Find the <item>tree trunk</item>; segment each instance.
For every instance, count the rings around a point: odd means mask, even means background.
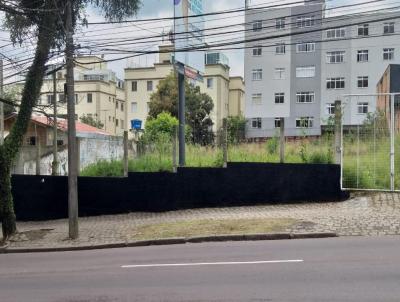
[[[33,109],[36,104],[39,97],[46,69],[45,65],[48,60],[51,47],[54,43],[55,39],[56,14],[49,11],[42,14],[42,19],[38,27],[38,37],[34,60],[28,72],[22,95],[20,110],[8,137],[3,146],[0,147],[0,219],[2,226],[3,238],[5,239],[16,232],[16,217],[14,211],[11,189],[11,177],[10,173],[12,164],[15,159],[22,144],[24,136],[28,127]],[[47,5],[46,9],[53,9],[52,1],[47,1]]]
[[[16,220],[14,212],[11,191],[10,164],[4,162],[3,149],[1,149],[0,160],[0,222],[2,223],[2,227],[3,239],[6,240],[8,236],[16,232],[16,225],[15,220]]]

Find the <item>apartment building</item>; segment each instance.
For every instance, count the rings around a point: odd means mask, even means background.
[[[275,136],[280,125],[280,118],[285,118],[285,136],[313,135],[321,135],[321,128],[334,113],[334,100],[342,100],[344,107],[344,126],[350,126],[362,123],[368,113],[376,110],[376,100],[366,95],[376,93],[376,85],[388,65],[400,61],[400,45],[396,44],[394,36],[400,32],[399,12],[374,13],[325,17],[325,1],[305,1],[304,5],[294,6],[276,9],[254,10],[249,9],[246,13],[246,25],[245,77],[247,89],[245,105],[245,116],[248,120],[247,133],[248,138]],[[357,97],[348,97],[357,93]],[[268,39],[256,41],[263,37]]]
[[[121,136],[126,128],[125,110],[126,110],[124,85],[123,81],[118,79],[112,70],[107,69],[107,64],[104,59],[96,56],[85,56],[76,58],[77,63],[74,69],[75,88],[76,118],[78,121],[81,116],[89,116],[103,124],[103,130],[110,134],[114,135]],[[45,76],[41,92],[41,96],[37,104],[43,105],[44,111],[51,116],[53,113],[52,105],[54,101],[53,90],[53,75]],[[57,115],[62,118],[67,117],[67,105],[64,93],[64,86],[66,79],[66,70],[61,70],[56,73],[57,101]],[[18,86],[22,89],[23,83]]]
[[[231,78],[229,72],[229,62],[226,56],[221,53],[209,53],[205,55],[205,72],[203,82],[194,83],[200,87],[201,92],[206,93],[214,100],[214,108],[210,116],[214,123],[213,128],[214,132],[222,126],[222,119],[231,115],[238,115],[243,112],[244,102],[244,82],[242,77],[235,77]],[[159,62],[150,67],[131,67],[125,69],[125,87],[127,104],[129,108],[126,113],[126,120],[129,125],[131,120],[138,119],[145,123],[148,115],[151,95],[156,91],[158,83],[169,75],[173,70],[173,66],[171,63],[173,45],[161,45],[160,48]]]

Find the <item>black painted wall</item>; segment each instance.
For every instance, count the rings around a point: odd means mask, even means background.
[[[315,202],[332,201],[338,201],[347,198],[348,194],[340,190],[340,167],[336,165],[314,164],[271,164],[249,163],[229,163],[227,168],[179,168],[177,174],[164,172],[156,173],[129,173],[129,177],[125,178],[79,177],[79,208],[80,216],[100,215],[144,211],[156,212],[190,208],[232,206],[309,201]],[[15,208],[18,220],[39,220],[63,218],[67,217],[67,178],[62,176],[55,177],[48,176],[13,175],[12,180]]]

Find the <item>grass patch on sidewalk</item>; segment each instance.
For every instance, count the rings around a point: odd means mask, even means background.
[[[263,219],[227,219],[213,220],[209,219],[205,220],[189,220],[175,222],[146,225],[135,228],[135,234],[134,238],[139,240],[158,239],[181,237],[187,238],[188,237],[237,234],[250,234],[265,233],[280,232],[293,225],[299,222],[299,220],[284,218],[268,218]]]

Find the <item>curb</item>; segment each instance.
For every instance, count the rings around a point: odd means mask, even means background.
[[[77,251],[101,249],[105,249],[129,247],[142,247],[146,246],[169,245],[192,243],[217,242],[236,241],[250,241],[273,240],[309,239],[326,238],[338,237],[337,233],[328,232],[323,233],[280,233],[258,234],[232,235],[227,235],[205,236],[185,238],[173,238],[153,240],[148,240],[128,242],[120,242],[108,244],[91,245],[83,246],[57,247],[26,248],[9,248],[7,243],[5,246],[0,247],[0,254],[21,253],[52,252]]]

